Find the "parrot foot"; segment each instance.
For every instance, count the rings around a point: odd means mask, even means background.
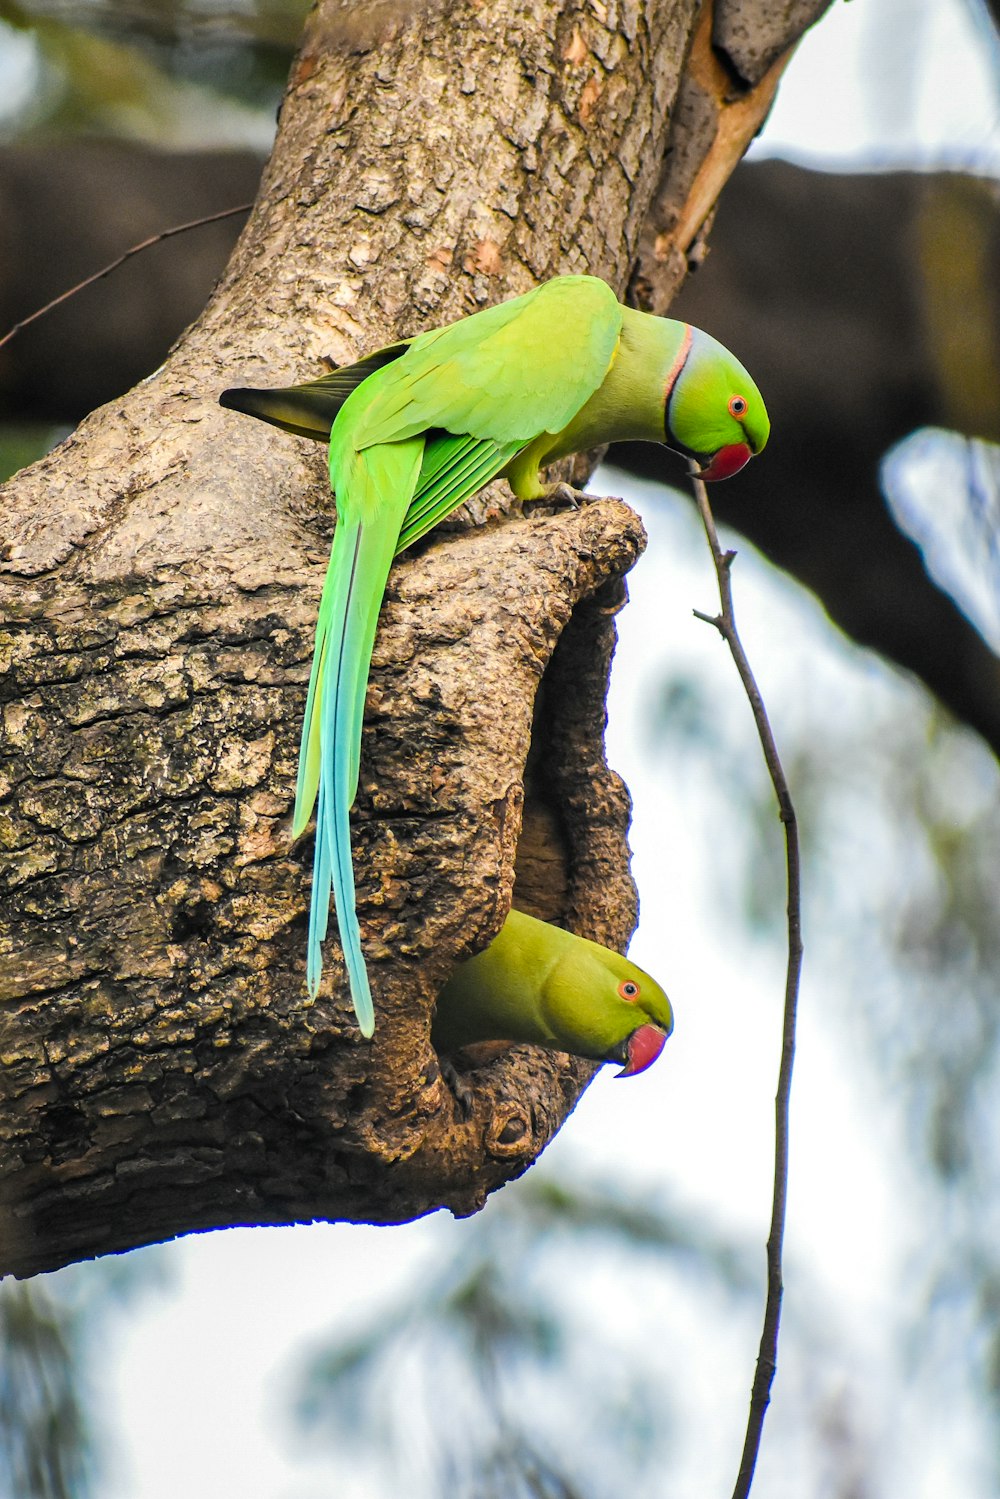
[[[533,513],[538,507],[548,510],[571,509],[579,509],[581,504],[590,502],[597,498],[582,491],[577,490],[567,483],[559,482],[548,487],[543,496],[536,500],[526,501],[523,508],[525,514]]]
[[[559,482],[550,487],[546,496],[546,502],[554,506],[578,509],[582,500],[587,497],[567,483]]]
[[[458,1105],[463,1121],[471,1118],[473,1112],[474,1094],[472,1089],[468,1085],[449,1058],[440,1055],[439,1060],[442,1077],[451,1090]]]

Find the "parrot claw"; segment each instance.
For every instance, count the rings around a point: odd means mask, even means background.
[[[439,1061],[442,1078],[449,1087],[457,1103],[462,1119],[467,1121],[473,1114],[474,1093],[448,1057],[440,1056]]]
[[[533,513],[537,509],[556,511],[563,509],[578,510],[583,503],[588,503],[598,498],[581,491],[577,490],[567,483],[559,482],[548,487],[540,499],[525,501],[523,508],[525,514]]]
[[[564,507],[574,509],[578,509],[582,500],[587,497],[567,483],[558,482],[549,489],[546,495],[546,502],[558,508]]]

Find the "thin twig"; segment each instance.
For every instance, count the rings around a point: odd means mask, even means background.
[[[164,230],[131,247],[113,261],[67,290],[23,319],[15,323],[6,334],[0,337],[0,349],[20,331],[82,290],[110,274],[130,258],[162,241],[187,231],[249,211],[254,204],[244,203]]]
[[[782,1251],[786,1216],[790,1096],[795,1049],[795,1030],[802,956],[800,872],[800,857],[796,816],[765,707],[737,631],[733,607],[730,572],[735,553],[721,550],[704,483],[693,477],[695,496],[710,546],[718,581],[722,613],[714,617],[694,610],[697,617],[715,626],[729,647],[751,706],[767,767],[772,782],[785,835],[787,891],[787,960],[781,1054],[775,1103],[775,1155],[771,1221],[767,1249],[767,1291],[762,1331],[752,1387],[745,1442],[732,1499],[746,1499],[750,1492],[775,1371],[782,1296]]]

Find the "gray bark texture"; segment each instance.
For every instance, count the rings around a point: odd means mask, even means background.
[[[537,1],[353,8],[320,0],[296,61],[257,205],[211,302],[155,376],[89,417],[58,450],[4,486],[0,601],[2,964],[0,1266],[21,1275],[200,1228],[327,1218],[395,1223],[444,1206],[462,1215],[530,1163],[562,1123],[594,1069],[573,1059],[519,1047],[473,1073],[470,1112],[458,1107],[428,1040],[434,997],[455,964],[492,938],[512,902],[621,948],[637,915],[627,851],[628,793],[603,759],[604,696],[624,578],[645,541],[635,514],[613,499],[554,516],[509,516],[502,485],[480,496],[459,528],[400,561],[390,579],[371,675],[354,837],[360,915],[379,1019],[373,1043],[359,1041],[334,940],[319,1000],[307,1001],[303,962],[312,842],[291,846],[289,827],[300,718],[333,516],[322,451],[218,408],[223,386],[288,382],[567,271],[593,271],[622,290],[636,274],[648,300],[664,306],[708,213],[690,207],[727,176],[765,112],[795,28],[760,82],[747,83],[711,47],[711,16],[687,0]],[[675,109],[681,80],[700,110]]]

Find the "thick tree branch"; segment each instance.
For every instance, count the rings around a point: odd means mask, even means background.
[[[575,514],[455,539],[396,569],[385,611],[355,844],[380,1024],[372,1047],[359,1044],[340,976],[312,1007],[301,983],[306,861],[287,842],[295,734],[315,593],[312,574],[232,579],[229,605],[187,580],[84,595],[65,587],[35,591],[33,617],[16,629],[11,674],[36,684],[18,719],[23,756],[37,775],[7,813],[8,911],[18,916],[17,945],[4,942],[4,1266],[19,1273],[201,1227],[331,1217],[397,1222],[443,1203],[466,1213],[542,1148],[591,1068],[524,1050],[476,1077],[474,1114],[464,1120],[442,1082],[428,1039],[431,1001],[455,958],[482,944],[502,920],[514,878],[533,702],[540,680],[547,689],[534,731],[545,769],[532,787],[524,819],[544,825],[549,864],[558,870],[561,918],[614,944],[626,941],[635,913],[625,860],[626,793],[602,763],[603,704],[613,631],[601,589],[633,561],[643,536],[633,516],[611,502]],[[526,868],[517,897],[530,910],[548,896]],[[517,599],[517,613],[496,612],[501,598]]]
[[[309,850],[289,847],[288,826],[298,721],[331,525],[322,451],[221,411],[215,397],[225,384],[285,380],[468,310],[558,270],[590,268],[623,285],[655,176],[692,15],[687,0],[660,0],[602,23],[574,7],[513,0],[484,16],[476,6],[346,9],[328,0],[315,12],[291,81],[261,196],[212,303],[162,369],[6,488],[3,1000],[4,1267],[22,1273],[211,1224],[331,1217],[401,1220],[445,1203],[464,1213],[531,1160],[562,1120],[592,1069],[566,1060],[519,1052],[474,1076],[476,1104],[467,1122],[458,1116],[427,1039],[433,998],[452,966],[498,930],[513,893],[523,806],[536,856],[520,872],[517,897],[594,936],[623,945],[636,913],[625,848],[628,796],[603,761],[604,693],[613,632],[606,599],[643,544],[636,517],[615,503],[432,544],[394,570],[375,653],[355,836],[360,914],[381,1017],[373,1045],[359,1046],[336,959],[317,1005],[308,1006],[302,978]]]
[[[701,262],[717,198],[768,115],[781,77],[802,34],[828,7],[831,0],[796,0],[783,7],[755,7],[740,0],[721,0],[703,7],[693,38],[675,110],[675,121],[661,169],[660,180],[642,231],[639,257],[630,291],[635,304],[664,315],[690,269]]]

